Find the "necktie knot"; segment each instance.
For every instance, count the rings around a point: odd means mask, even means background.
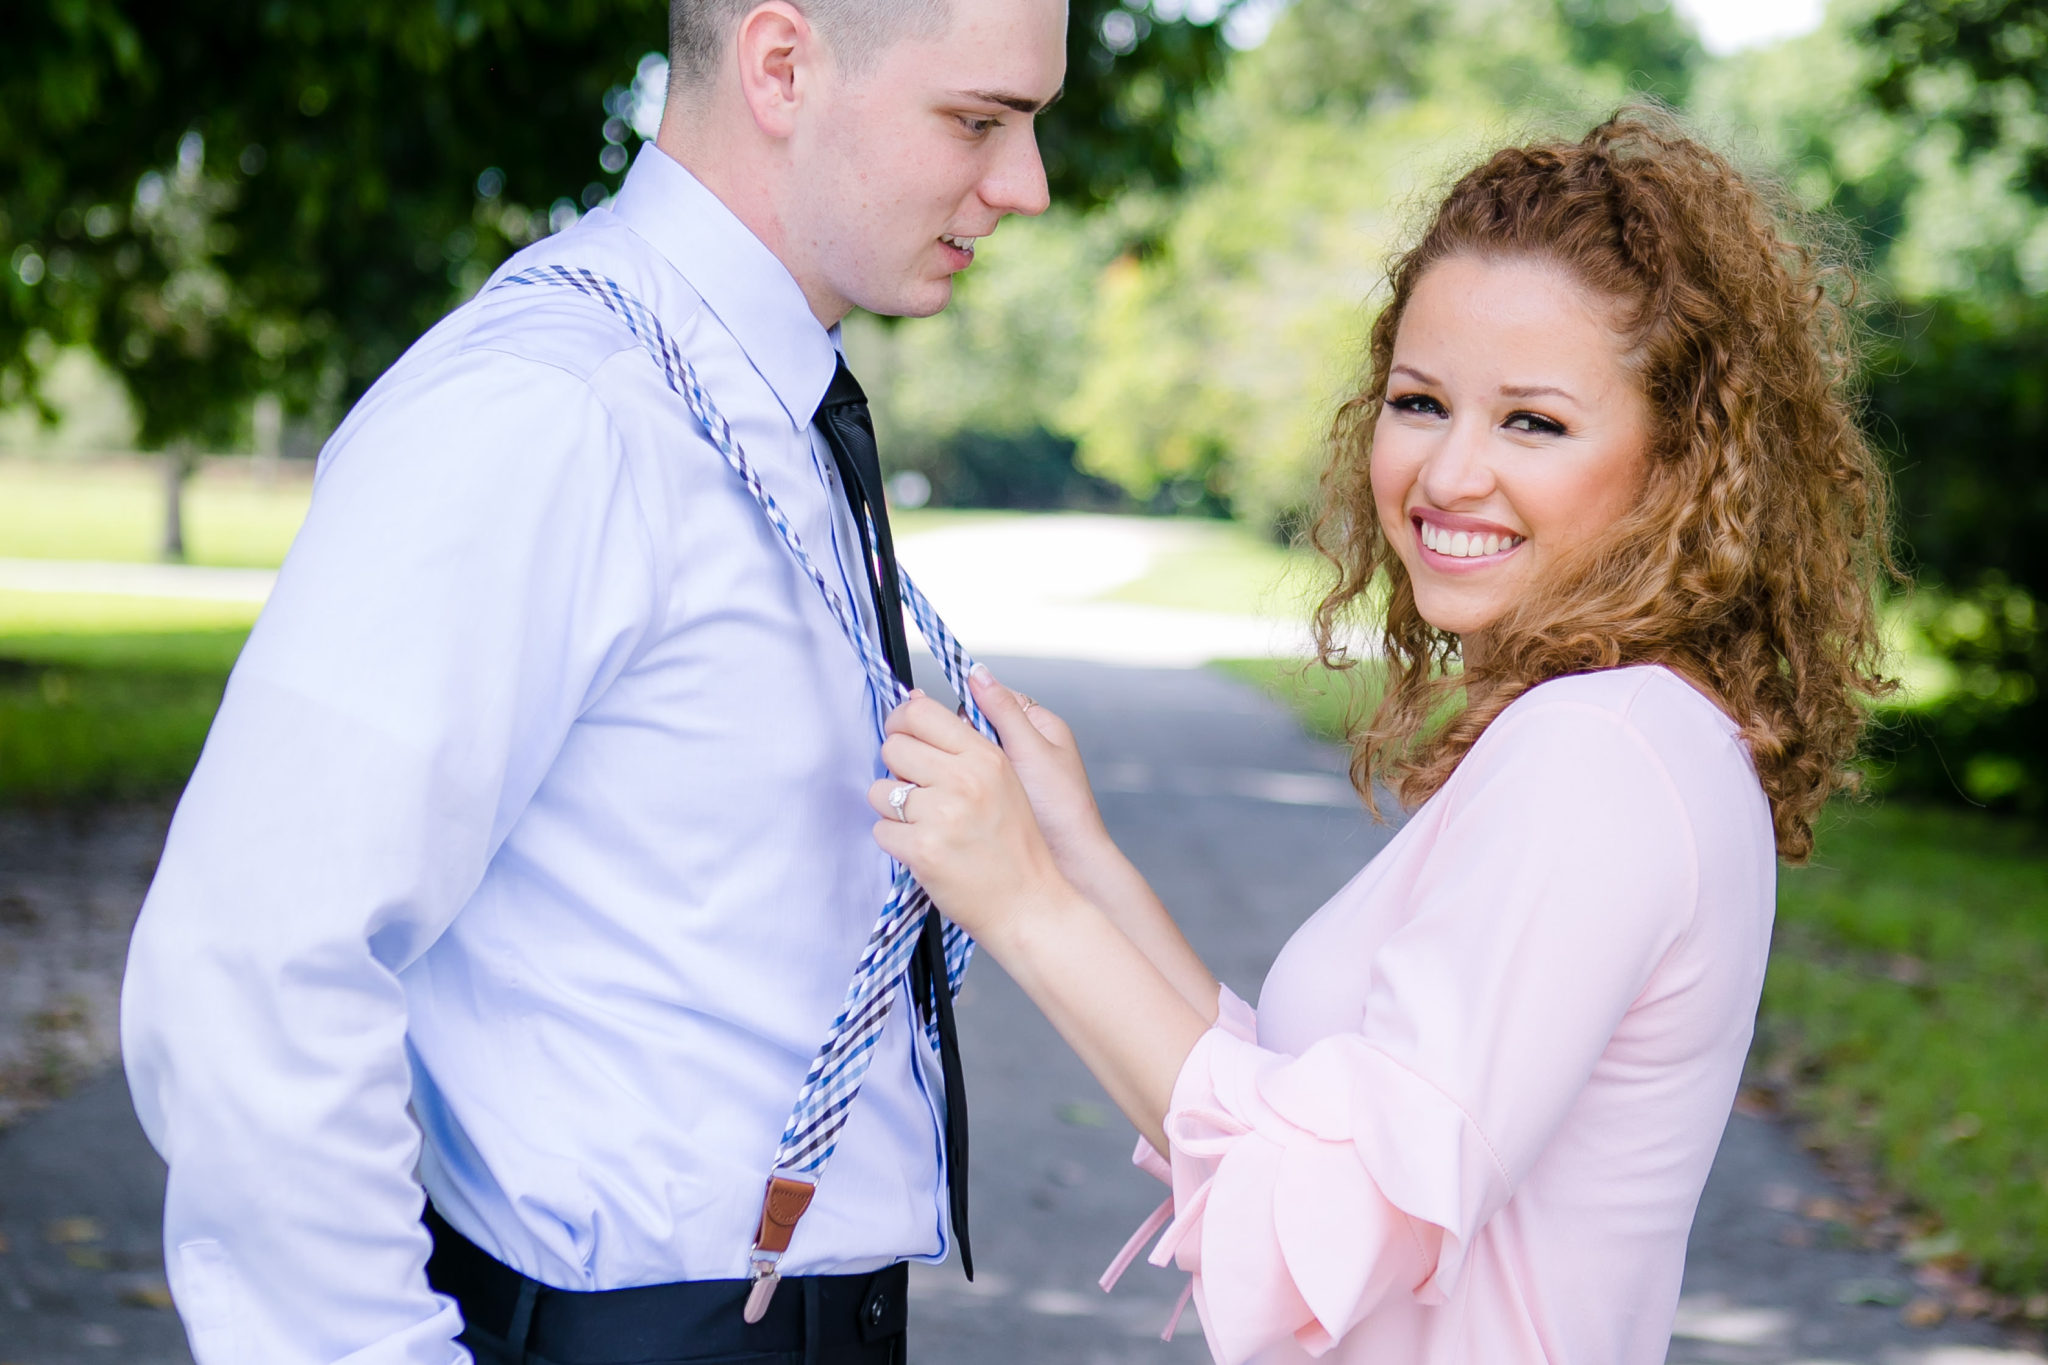
[[[822,417],[838,409],[855,406],[866,407],[868,400],[862,387],[848,366],[843,356],[839,356],[835,373],[819,405],[818,415]]]

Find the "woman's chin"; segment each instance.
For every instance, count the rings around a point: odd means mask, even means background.
[[[1464,647],[1462,652],[1469,661],[1476,640],[1484,636],[1490,624],[1500,616],[1501,608],[1492,604],[1477,604],[1469,600],[1430,601],[1418,594],[1417,606],[1420,615],[1434,629],[1459,637]]]

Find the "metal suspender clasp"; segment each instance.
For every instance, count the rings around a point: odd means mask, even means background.
[[[779,1174],[771,1177],[765,1193],[759,1229],[750,1256],[753,1284],[744,1309],[744,1319],[748,1324],[758,1323],[764,1316],[780,1280],[779,1260],[788,1247],[798,1222],[807,1210],[815,1193],[815,1183]]]

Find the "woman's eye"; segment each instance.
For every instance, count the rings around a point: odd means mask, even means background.
[[[1406,394],[1392,399],[1388,405],[1398,411],[1420,415],[1439,416],[1444,415],[1444,408],[1437,400],[1425,394]]]
[[[1509,429],[1528,433],[1550,435],[1561,435],[1565,433],[1565,428],[1561,423],[1538,414],[1527,412],[1518,412],[1510,415],[1505,424]]]

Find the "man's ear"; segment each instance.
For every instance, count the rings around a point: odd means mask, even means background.
[[[809,91],[821,54],[820,41],[808,19],[785,0],[767,0],[743,16],[735,38],[741,93],[760,132],[778,140],[793,135],[797,112]]]

